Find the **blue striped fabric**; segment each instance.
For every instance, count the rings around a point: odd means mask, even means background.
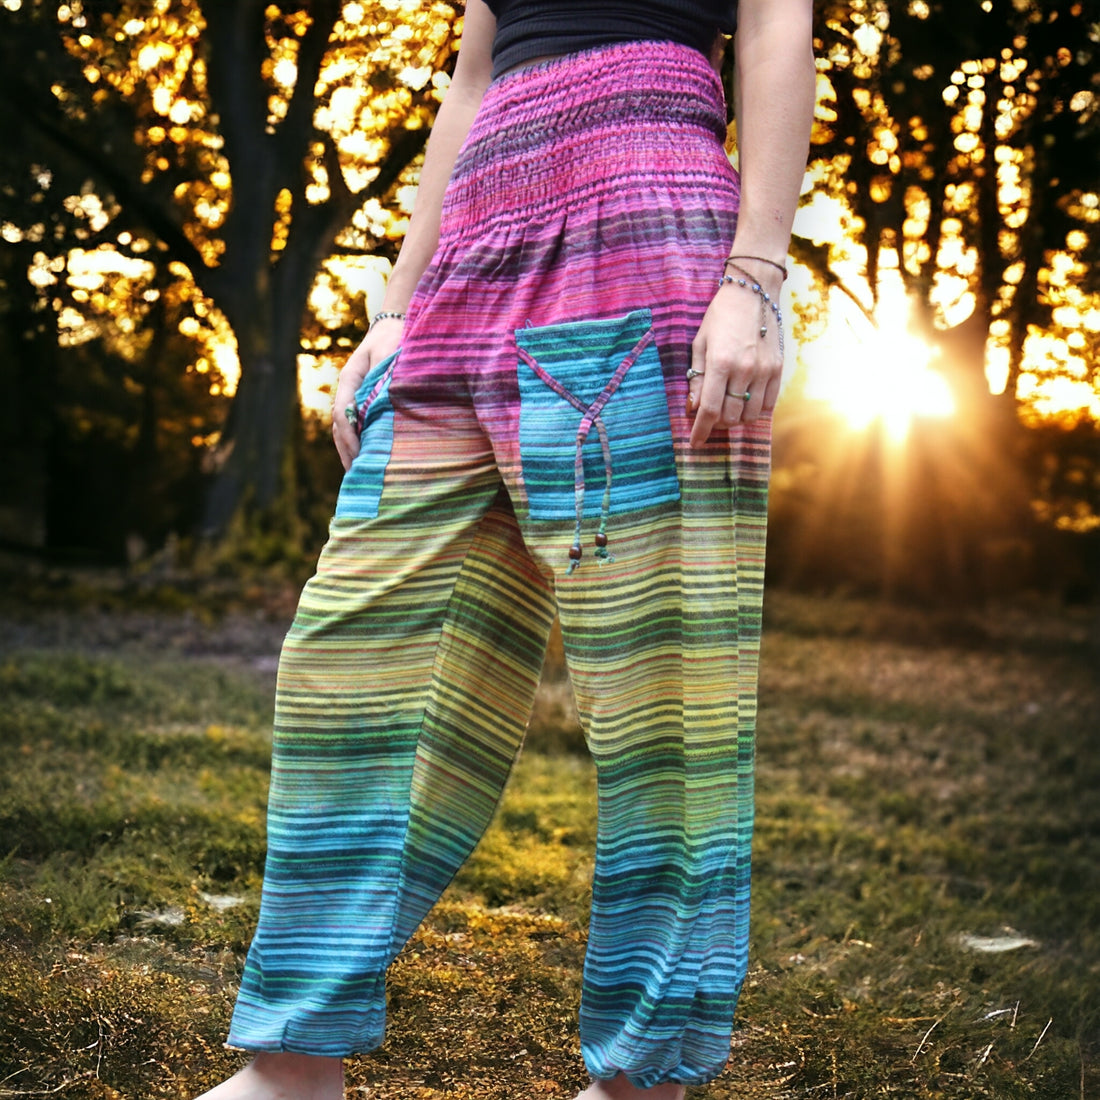
[[[572,472],[577,436],[584,414],[550,388],[528,363],[536,363],[587,409],[598,399],[617,369],[623,366],[652,327],[650,310],[637,310],[622,318],[521,328],[515,334],[517,349],[524,354],[517,369],[521,407],[519,432],[524,477],[531,519],[574,519],[575,510],[575,482]],[[679,488],[659,355],[652,341],[634,357],[599,415],[607,433],[611,462],[611,489],[608,511],[613,514],[679,499]],[[583,446],[584,485],[593,489],[585,494],[583,514],[589,517],[601,515],[601,496],[608,472],[597,431],[591,429]]]

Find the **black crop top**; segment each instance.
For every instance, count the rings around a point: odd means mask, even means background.
[[[737,0],[611,0],[595,8],[586,0],[486,0],[498,21],[492,51],[494,76],[532,58],[558,55],[623,41],[646,40],[674,41],[710,54],[717,32],[732,33],[736,28]]]

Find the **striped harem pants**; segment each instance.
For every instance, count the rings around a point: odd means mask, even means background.
[[[716,432],[705,446],[691,448],[685,407],[690,348],[733,239],[738,184],[724,151],[725,112],[720,82],[704,56],[685,46],[646,42],[603,47],[535,65],[492,82],[456,165],[444,203],[440,245],[411,302],[400,350],[371,369],[358,394],[362,448],[343,482],[329,538],[285,642],[279,670],[265,878],[259,924],[245,968],[228,1042],[243,1049],[337,1056],[374,1049],[384,1038],[385,970],[485,831],[522,740],[555,611],[560,617],[569,672],[598,779],[598,839],[580,1021],[587,1069],[599,1079],[624,1071],[637,1086],[713,1079],[728,1058],[733,1013],[747,964],[754,733],[770,438],[768,419]]]

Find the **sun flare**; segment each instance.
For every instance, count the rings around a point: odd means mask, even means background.
[[[937,352],[908,330],[909,304],[900,287],[882,294],[876,311],[877,325],[870,322],[843,292],[832,290],[828,303],[830,321],[826,331],[802,347],[801,357],[806,369],[805,397],[826,402],[855,430],[864,430],[879,422],[890,439],[900,443],[906,439],[916,418],[947,418],[956,412],[955,399],[945,377],[931,365]]]

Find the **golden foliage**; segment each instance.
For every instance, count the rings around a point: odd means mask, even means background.
[[[118,139],[132,141],[141,184],[151,196],[167,193],[172,215],[206,268],[224,263],[227,244],[225,229],[234,201],[233,174],[219,111],[232,107],[213,101],[209,77],[209,26],[198,0],[125,1],[112,11],[77,3],[59,6],[57,20],[68,51],[79,63],[90,94],[84,107],[79,88],[55,87],[56,97],[88,125],[99,125],[89,112],[110,111],[112,102],[123,105],[137,126]],[[444,68],[456,49],[456,8],[443,0],[421,5],[381,0],[375,3],[346,3],[332,31],[312,99],[316,139],[303,149],[301,190],[279,189],[266,216],[270,226],[270,264],[276,264],[292,230],[297,206],[328,203],[335,185],[363,198],[340,239],[340,248],[373,254],[401,237],[406,226],[414,174],[402,173],[396,187],[379,196],[370,192],[391,151],[395,132],[428,128],[448,81]],[[195,342],[194,370],[207,371],[217,362],[216,393],[232,394],[236,381],[235,340],[224,318],[207,323],[218,312],[199,288],[201,273],[173,263],[170,280],[153,279],[159,246],[155,236],[128,228],[114,199],[88,192],[65,201],[82,226],[75,234],[95,243],[94,264],[78,249],[65,258],[42,254],[31,277],[45,290],[63,281],[66,293],[54,300],[67,342],[100,338],[129,357],[141,355],[149,336],[136,337],[149,304],[162,294],[191,307],[178,318],[181,333]],[[297,88],[299,48],[313,21],[308,6],[271,3],[264,13],[264,43],[258,71],[266,99],[265,129],[272,140],[278,136]],[[334,302],[324,321],[337,326],[348,310]],[[380,257],[369,270],[384,273],[387,262]],[[342,299],[350,292],[346,281],[339,288]],[[330,266],[323,279],[338,279]]]
[[[813,165],[817,189],[843,200],[864,216],[858,231],[873,296],[879,271],[897,271],[914,297],[927,300],[935,326],[950,331],[975,314],[990,326],[986,367],[994,393],[1010,385],[1032,420],[1100,421],[1100,348],[1092,319],[1100,308],[1100,293],[1086,288],[1087,256],[1096,254],[1100,201],[1096,187],[1063,185],[1051,165],[1054,121],[1071,115],[1080,132],[1094,126],[1099,94],[1088,72],[1098,39],[1082,42],[1077,52],[1061,46],[1046,56],[1033,42],[1061,33],[1056,28],[1082,16],[1080,5],[1066,4],[1061,22],[1044,22],[1033,0],[994,5],[991,0],[959,12],[951,41],[932,38],[920,28],[933,20],[930,6],[915,2],[902,12],[882,0],[844,0],[823,5],[819,46],[819,103],[812,140],[826,154]],[[981,18],[995,8],[1028,26],[1027,34],[994,36]],[[1060,240],[1043,237],[1052,202],[1075,226]]]

